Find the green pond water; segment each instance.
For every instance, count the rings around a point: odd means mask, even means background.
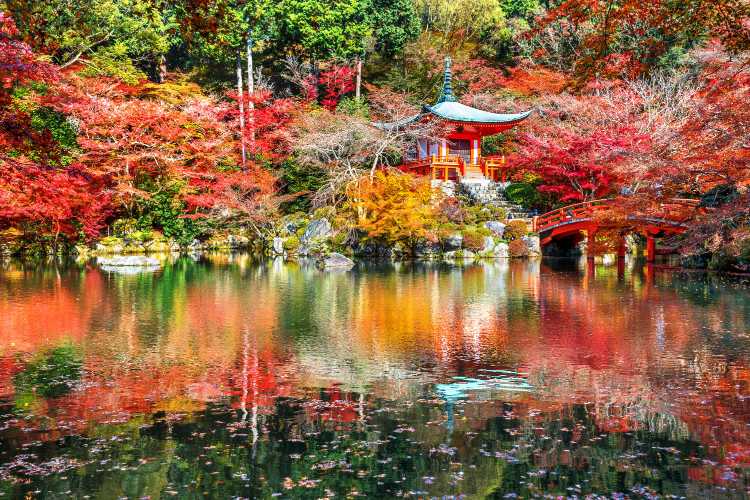
[[[745,498],[750,490],[750,290],[744,278],[682,272],[629,262],[623,267],[561,261],[500,261],[460,265],[418,263],[358,265],[352,272],[322,272],[312,265],[254,260],[244,254],[170,258],[156,272],[122,273],[101,270],[96,263],[0,263],[0,495],[9,498],[396,498],[523,498],[547,496]]]

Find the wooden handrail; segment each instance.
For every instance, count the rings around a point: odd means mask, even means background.
[[[432,179],[441,178],[445,181],[450,180],[450,171],[456,171],[456,178],[461,178],[465,173],[465,167],[462,157],[450,155],[448,156],[433,156],[430,158],[432,174]],[[437,175],[440,170],[441,175]]]
[[[538,232],[563,223],[579,219],[591,218],[597,211],[608,210],[613,202],[611,199],[599,199],[596,200],[578,203],[562,207],[533,218],[533,231]],[[695,212],[699,204],[699,200],[687,199],[671,199],[660,203],[660,207],[663,211],[649,214],[650,218],[662,219],[666,221],[681,223],[690,218]],[[683,211],[680,213],[671,208],[677,206],[693,209],[691,213],[687,214]]]
[[[492,180],[505,182],[507,178],[507,173],[510,168],[511,167],[506,164],[504,156],[491,155],[489,156],[481,157],[480,164],[484,176]],[[498,171],[500,174],[498,177]]]

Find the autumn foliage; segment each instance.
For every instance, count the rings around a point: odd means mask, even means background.
[[[265,211],[259,207],[271,201],[275,186],[275,176],[255,163],[244,169],[240,168],[236,130],[237,114],[231,100],[226,101],[203,95],[197,87],[174,82],[155,89],[153,84],[125,85],[115,79],[83,77],[72,71],[61,72],[53,65],[39,61],[26,44],[16,40],[13,21],[0,13],[3,83],[0,97],[5,104],[0,110],[0,214],[0,230],[10,230],[24,238],[50,238],[55,245],[64,237],[69,242],[97,237],[111,218],[118,215],[136,216],[153,195],[166,189],[176,193],[175,203],[183,204],[185,217],[212,217],[226,209],[257,212],[254,221]],[[252,150],[261,158],[276,159],[289,150],[285,125],[291,119],[290,104],[284,100],[276,101],[265,91],[251,97],[256,105],[252,121],[257,126]],[[60,131],[37,126],[34,118],[42,112],[61,119],[55,126],[75,135],[74,144],[60,145]],[[23,89],[22,94],[10,94],[15,89]],[[27,85],[45,85],[39,90]]]
[[[370,239],[392,242],[405,241],[412,244],[428,236],[431,226],[434,222],[435,210],[432,204],[433,192],[428,180],[400,173],[388,173],[380,171],[373,177],[365,176],[348,186],[346,207],[356,219],[358,228],[365,232]]]

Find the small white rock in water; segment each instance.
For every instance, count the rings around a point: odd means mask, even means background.
[[[350,269],[354,266],[354,262],[347,257],[339,253],[331,253],[320,262],[320,265],[325,269]]]
[[[98,257],[97,262],[101,268],[107,271],[126,273],[134,273],[146,271],[153,271],[160,268],[160,264],[159,260],[153,257],[143,256],[118,256],[114,257]]]

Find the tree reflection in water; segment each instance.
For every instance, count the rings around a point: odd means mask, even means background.
[[[105,273],[90,265],[58,264],[28,266],[12,263],[0,268],[0,392],[2,398],[0,488],[11,497],[39,490],[38,496],[191,496],[240,497],[353,495],[380,496],[588,494],[743,496],[749,484],[745,465],[750,461],[748,339],[750,299],[745,282],[702,275],[684,275],[629,265],[623,276],[615,267],[597,267],[594,274],[577,264],[502,261],[471,265],[419,264],[362,265],[352,273],[323,273],[308,265],[253,261],[245,255],[174,259],[157,273],[128,276]],[[71,392],[44,393],[39,359],[65,345],[84,360],[81,378],[70,378]]]

